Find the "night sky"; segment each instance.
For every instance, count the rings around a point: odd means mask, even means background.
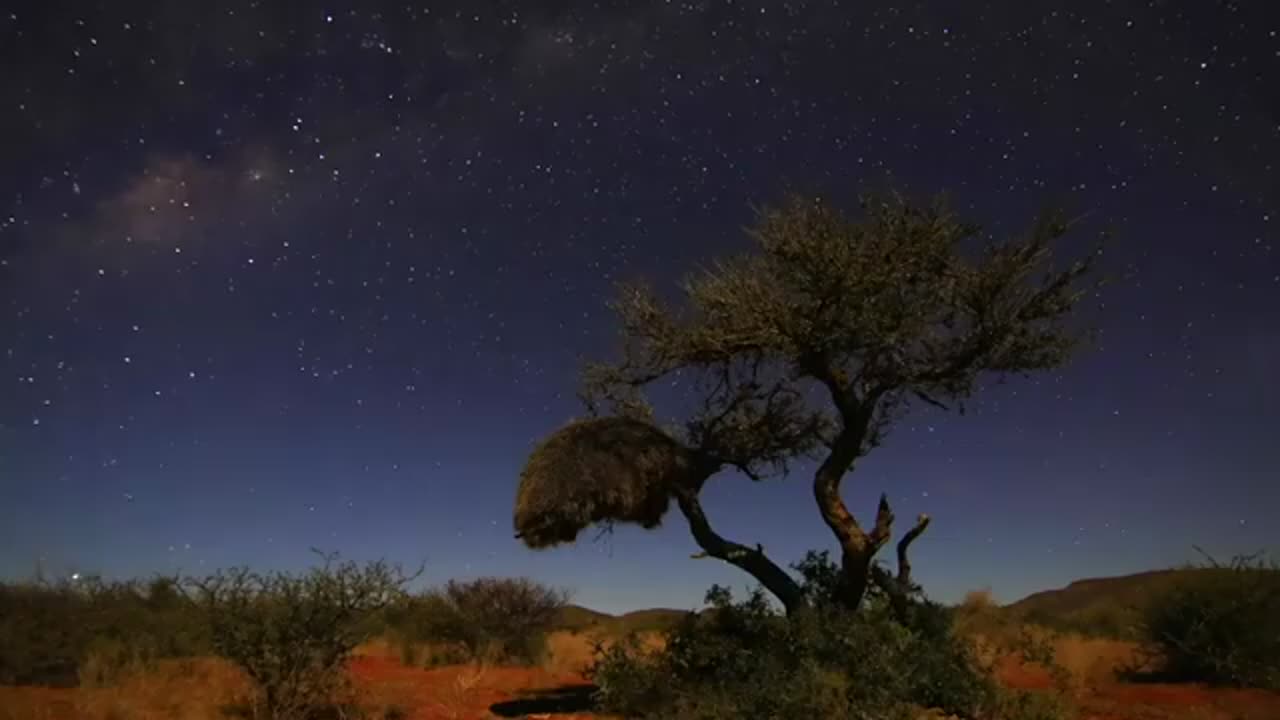
[[[744,249],[753,207],[793,188],[822,193],[851,208],[858,191],[888,186],[923,195],[948,190],[957,209],[998,233],[1018,230],[1048,201],[1088,216],[1067,250],[1085,248],[1105,229],[1114,233],[1099,270],[1115,280],[1082,308],[1101,331],[1096,345],[1061,372],[986,387],[965,417],[918,410],[846,480],[846,499],[865,522],[884,489],[901,519],[927,510],[936,522],[915,547],[917,579],[943,601],[987,585],[1004,601],[1075,579],[1194,561],[1193,543],[1221,557],[1280,546],[1280,251],[1280,13],[1270,0],[1230,2],[910,2],[655,2],[209,3],[21,2],[0,16],[0,577],[79,572],[123,576],[237,565],[296,570],[313,562],[309,547],[427,566],[426,579],[523,574],[573,589],[577,601],[609,612],[656,605],[694,607],[713,581],[747,587],[749,577],[716,561],[689,559],[696,548],[678,514],[659,532],[621,529],[610,538],[535,554],[512,538],[511,511],[519,470],[533,442],[576,414],[580,359],[609,357],[617,337],[605,304],[616,281],[640,275],[668,283],[718,254]],[[833,548],[802,469],[792,480],[755,485],[726,474],[709,485],[704,501],[719,531],[791,563],[812,547]]]

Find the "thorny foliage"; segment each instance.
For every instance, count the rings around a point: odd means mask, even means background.
[[[1238,556],[1224,564],[1206,555],[1207,563],[1191,569],[1143,610],[1139,627],[1149,664],[1159,669],[1158,674],[1175,680],[1280,689],[1280,567],[1260,554]]]
[[[101,684],[163,658],[191,657],[208,651],[207,629],[175,578],[160,576],[148,580],[108,581],[92,576],[75,579],[51,581],[41,577],[23,583],[0,583],[0,684]]]
[[[968,718],[998,701],[996,686],[963,639],[954,634],[944,609],[919,595],[913,596],[909,622],[903,624],[884,596],[874,595],[861,613],[847,613],[839,602],[841,571],[825,552],[811,552],[793,567],[803,577],[802,590],[811,603],[804,612],[784,617],[758,589],[740,603],[723,587],[713,586],[705,598],[709,606],[703,613],[691,613],[669,633],[661,650],[645,650],[634,642],[599,648],[591,674],[600,688],[598,698],[604,709],[629,717],[678,718],[696,720],[748,717],[796,718],[829,717],[877,719],[920,717],[919,708],[936,708]]]
[[[983,659],[972,639],[959,630],[954,610],[930,600],[917,587],[907,596],[908,612],[899,613],[890,594],[874,588],[861,612],[851,613],[841,604],[843,573],[826,551],[811,551],[791,567],[802,577],[801,590],[809,602],[804,612],[783,616],[758,589],[744,601],[735,601],[728,589],[714,585],[706,595],[707,609],[687,616],[666,634],[666,642],[659,648],[645,647],[634,635],[608,646],[598,643],[590,674],[598,686],[597,698],[602,710],[627,717],[691,720],[725,720],[744,717],[797,718],[833,717],[881,720],[943,717],[1012,720],[1067,720],[1075,715],[1069,699],[1070,673],[1056,660],[1051,642],[1028,633],[1000,644],[990,659]],[[998,657],[1011,655],[1048,670],[1056,688],[1031,692],[1002,689],[996,679]]]
[[[468,661],[481,661],[534,663],[539,660],[546,634],[552,629],[568,599],[567,593],[526,578],[483,577],[468,581],[450,581],[441,588],[411,599],[399,625],[417,641],[451,643],[461,647]]]
[[[399,567],[378,561],[361,566],[351,561],[336,563],[335,555],[323,555],[323,564],[299,575],[282,572],[258,573],[245,568],[223,569],[207,577],[188,581],[209,625],[214,650],[243,669],[261,690],[254,707],[256,716],[277,720],[312,718],[329,706],[343,685],[345,663],[353,649],[376,630],[374,615],[402,598],[404,585],[417,576],[406,576]]]
[[[756,249],[717,263],[683,282],[684,306],[671,308],[644,284],[625,285],[613,306],[622,323],[623,350],[620,362],[591,364],[585,371],[583,395],[589,408],[652,421],[655,415],[644,390],[654,382],[677,375],[694,379],[700,407],[681,422],[681,439],[704,454],[755,479],[785,473],[789,461],[821,452],[855,416],[871,418],[858,438],[860,455],[881,442],[893,421],[913,402],[962,409],[982,373],[1026,373],[1062,363],[1082,338],[1066,327],[1065,319],[1087,289],[1077,286],[1098,253],[1055,270],[1051,247],[1071,226],[1060,213],[1045,213],[1024,236],[1004,242],[988,242],[974,258],[965,247],[981,238],[980,227],[955,218],[942,201],[916,207],[897,195],[864,198],[861,219],[852,221],[826,202],[792,195],[779,207],[764,208],[751,232]],[[815,391],[829,393],[829,402],[814,402]]]

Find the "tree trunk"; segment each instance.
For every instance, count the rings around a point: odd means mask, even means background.
[[[843,434],[815,475],[814,495],[822,517],[840,544],[842,559],[841,565],[842,579],[839,602],[849,610],[856,611],[860,606],[868,586],[872,559],[889,538],[893,518],[885,498],[881,497],[874,528],[871,533],[864,532],[841,498],[840,491],[841,480],[856,459],[861,437],[856,437],[856,442]]]
[[[860,397],[854,391],[851,382],[829,359],[814,358],[807,368],[810,373],[827,387],[843,423],[841,431],[831,444],[829,453],[815,474],[813,491],[821,516],[836,537],[842,551],[840,604],[855,612],[860,606],[869,584],[873,558],[890,537],[893,518],[885,497],[881,496],[874,527],[870,533],[865,532],[844,503],[840,491],[843,478],[853,467],[869,438],[875,434],[874,421],[882,392],[874,391]]]
[[[869,586],[872,560],[875,553],[859,550],[852,552],[845,549],[842,553],[841,571],[842,577],[838,599],[841,606],[850,611],[856,611],[860,606]]]
[[[694,489],[678,489],[675,494],[679,508],[689,524],[692,535],[705,556],[717,558],[736,566],[754,577],[783,604],[786,613],[790,616],[805,607],[806,603],[800,587],[793,577],[766,556],[760,544],[753,548],[728,540],[715,532],[710,525]]]
[[[896,578],[882,571],[873,578],[884,590],[889,599],[893,613],[900,623],[906,625],[910,622],[909,612],[912,596],[918,589],[912,578],[909,551],[910,545],[927,529],[931,520],[927,514],[918,515],[916,524],[901,538],[897,546],[897,560],[898,566]]]

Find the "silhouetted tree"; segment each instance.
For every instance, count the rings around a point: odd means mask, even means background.
[[[728,540],[713,529],[698,498],[707,478],[727,468],[754,480],[785,475],[793,460],[815,460],[812,490],[820,515],[841,549],[839,603],[856,609],[873,581],[894,599],[913,590],[906,550],[929,522],[923,515],[898,544],[899,574],[891,575],[872,561],[890,539],[894,516],[884,494],[869,530],[857,521],[841,498],[841,482],[861,457],[883,442],[893,423],[915,403],[962,410],[983,375],[1025,374],[1062,365],[1083,338],[1065,324],[1086,288],[1080,285],[1097,252],[1055,269],[1050,247],[1071,225],[1059,212],[1043,213],[1024,236],[997,243],[951,213],[942,200],[918,206],[895,194],[863,198],[860,219],[850,219],[825,201],[791,195],[780,206],[763,208],[750,232],[755,250],[730,257],[684,280],[682,304],[669,305],[643,284],[625,285],[613,306],[622,322],[622,358],[616,362],[588,365],[582,393],[592,418],[571,422],[534,449],[522,474],[515,510],[516,535],[529,547],[542,548],[573,541],[586,526],[624,522],[656,527],[674,499],[704,555],[724,560],[751,574],[791,612],[807,603],[796,580],[766,556],[764,549]],[[653,385],[676,383],[694,404],[677,424],[661,427],[645,394]]]

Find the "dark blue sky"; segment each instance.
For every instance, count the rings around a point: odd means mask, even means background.
[[[942,600],[988,585],[1004,600],[1075,578],[1139,570],[1194,559],[1193,543],[1221,556],[1280,545],[1272,519],[1280,503],[1280,252],[1280,15],[1266,2],[702,2],[639,3],[342,3],[28,3],[0,15],[0,434],[0,576],[76,571],[123,575],[224,566],[303,567],[313,545],[352,557],[427,563],[428,579],[519,573],[575,589],[577,601],[605,610],[698,603],[710,582],[746,585],[746,576],[712,561],[688,559],[695,547],[679,517],[654,534],[624,528],[607,541],[534,554],[512,539],[511,508],[518,471],[533,442],[578,412],[575,377],[580,358],[605,356],[616,337],[604,306],[614,281],[640,274],[669,282],[715,255],[744,248],[751,207],[798,187],[850,204],[857,191],[890,183],[912,193],[950,192],[956,207],[997,232],[1015,231],[1048,201],[1091,214],[1073,249],[1114,231],[1101,269],[1116,279],[1084,311],[1102,330],[1097,346],[1061,372],[987,388],[965,417],[918,411],[846,481],[846,498],[864,519],[883,489],[902,518],[927,510],[936,522],[916,547],[918,578]],[[781,562],[831,544],[804,476],[756,487],[727,475],[708,487],[705,506],[724,535],[762,544]]]

